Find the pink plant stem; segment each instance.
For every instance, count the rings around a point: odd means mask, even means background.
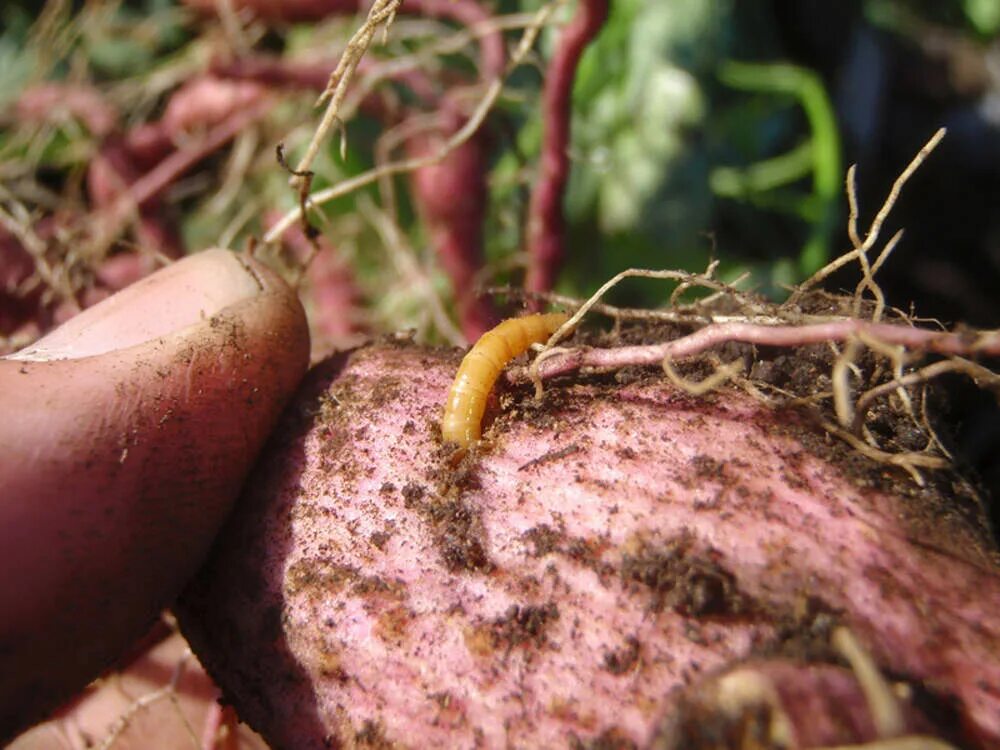
[[[659,365],[665,358],[678,359],[700,353],[719,344],[736,341],[767,346],[798,346],[844,340],[854,336],[862,335],[886,344],[904,346],[911,350],[948,355],[1000,355],[1000,330],[975,335],[944,332],[851,319],[801,326],[770,326],[738,322],[709,325],[687,336],[661,344],[623,347],[611,349],[582,349],[551,357],[540,364],[539,375],[546,378],[587,367],[614,369],[632,365]],[[519,380],[526,376],[521,371]]]
[[[572,89],[579,60],[587,44],[597,35],[608,15],[609,0],[579,0],[577,13],[561,35],[558,47],[545,73],[542,108],[544,128],[539,175],[531,197],[528,220],[528,268],[525,286],[528,292],[546,292],[552,289],[558,268],[564,256],[565,222],[562,203],[570,167],[569,155]]]
[[[248,80],[275,87],[323,91],[329,82],[330,73],[336,66],[336,60],[328,60],[317,62],[300,62],[274,57],[257,56],[244,57],[231,61],[219,61],[212,64],[211,71],[212,75],[227,79]],[[362,58],[358,67],[358,74],[364,71],[366,60]]]
[[[488,202],[487,172],[488,166],[488,142],[481,128],[472,138],[449,154],[441,163],[418,171],[413,176],[414,191],[437,255],[452,283],[458,310],[459,323],[465,337],[471,342],[496,324],[498,316],[490,300],[475,293],[475,279],[483,264],[483,228]],[[468,27],[489,21],[492,15],[475,0],[404,0],[401,11],[432,17],[444,17]],[[506,64],[506,55],[502,34],[496,28],[480,37],[480,75],[483,80],[490,81],[502,75]],[[445,95],[438,104],[445,126],[445,135],[450,135],[465,125],[465,118],[455,96]],[[428,147],[424,144],[410,144],[411,151]]]

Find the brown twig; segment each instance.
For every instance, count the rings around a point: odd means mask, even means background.
[[[579,0],[577,11],[571,23],[564,29],[552,60],[546,69],[542,104],[543,138],[538,176],[531,198],[528,215],[527,240],[529,263],[525,284],[528,292],[546,292],[553,287],[557,270],[564,256],[565,221],[562,203],[570,168],[569,152],[572,90],[578,64],[584,49],[600,30],[608,16],[609,0]]]

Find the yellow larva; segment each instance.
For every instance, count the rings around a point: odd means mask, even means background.
[[[481,424],[489,393],[505,365],[512,359],[527,350],[531,344],[544,342],[568,319],[567,315],[559,313],[530,315],[506,320],[483,335],[464,358],[449,392],[441,424],[442,439],[466,448],[479,439],[481,432]]]

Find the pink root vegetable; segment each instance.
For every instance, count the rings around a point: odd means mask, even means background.
[[[253,81],[235,81],[205,76],[187,83],[172,94],[159,121],[139,125],[124,134],[108,136],[88,169],[87,186],[93,210],[87,221],[98,240],[106,245],[112,243],[129,223],[133,224],[136,244],[147,251],[98,275],[100,281],[116,280],[107,286],[114,290],[145,276],[158,266],[154,255],[176,258],[183,254],[183,243],[175,224],[166,213],[161,197],[164,191],[189,169],[233,139],[244,129],[263,116],[270,105],[266,88]]]
[[[49,82],[30,87],[21,94],[14,107],[16,119],[22,123],[47,123],[67,117],[75,117],[95,136],[102,137],[109,134],[118,125],[119,113],[98,91],[82,83],[69,84]]]
[[[907,476],[852,454],[792,411],[778,413],[731,389],[697,399],[674,388],[659,373],[615,378],[574,376],[548,382],[542,403],[533,403],[528,386],[511,389],[488,408],[482,443],[463,457],[441,445],[437,424],[460,355],[390,341],[341,355],[315,368],[291,407],[208,564],[183,598],[182,625],[197,652],[242,716],[276,748],[381,747],[611,747],[734,748],[752,731],[760,747],[809,748],[855,744],[890,736],[926,735],[962,748],[1000,747],[1000,571],[969,488],[953,478],[918,489]],[[847,631],[876,667],[865,671],[830,644]],[[872,673],[894,684],[876,701]]]
[[[201,157],[207,155],[200,137],[213,141],[212,151],[236,135],[226,128],[227,121],[242,112],[258,109],[267,95],[266,87],[253,81],[228,80],[211,76],[203,76],[187,83],[175,91],[169,99],[161,119],[155,122],[138,125],[122,136],[109,137],[97,158],[91,165],[88,177],[88,191],[95,206],[106,209],[141,179],[148,181],[148,175],[172,154],[194,151]],[[158,181],[155,189],[147,189],[134,199],[135,204],[148,205],[164,188]],[[222,126],[222,135],[215,135],[213,130]],[[247,123],[240,120],[239,127],[246,127]]]
[[[183,86],[171,95],[160,123],[166,134],[175,140],[190,136],[193,131],[205,131],[223,122],[234,113],[255,105],[268,94],[265,87],[253,81],[236,81],[206,76],[197,79]]]
[[[336,60],[329,61],[307,61],[287,60],[279,57],[262,55],[231,60],[218,60],[213,63],[211,69],[212,75],[221,78],[256,82],[269,86],[295,90],[299,89],[323,91],[329,83],[330,74],[336,67]],[[365,59],[359,64],[359,68],[363,66]]]

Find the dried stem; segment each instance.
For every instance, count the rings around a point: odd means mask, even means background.
[[[718,314],[704,308],[704,299],[697,303],[677,307],[670,309],[625,308],[594,301],[587,302],[587,311],[604,315],[616,321],[634,320],[653,321],[703,325],[711,323],[743,322],[765,325],[778,325],[788,322],[786,318],[774,315]],[[522,290],[507,286],[488,286],[483,289],[483,294],[496,295],[507,295],[519,300],[525,299],[541,301],[564,308],[577,310],[585,304],[585,300],[552,292],[544,292],[528,294]],[[715,294],[728,294],[728,291],[719,291]],[[800,316],[807,321],[813,316]]]
[[[370,200],[359,201],[359,210],[379,233],[387,250],[398,271],[410,288],[419,292],[431,314],[435,327],[452,345],[461,346],[465,344],[465,339],[461,331],[456,328],[448,316],[443,303],[428,275],[415,261],[416,253],[406,245],[406,241],[398,227],[389,216],[375,206]]]
[[[488,85],[485,94],[463,126],[446,140],[437,151],[426,156],[406,159],[372,169],[309,196],[308,203],[314,206],[319,206],[379,180],[386,176],[405,173],[439,163],[453,150],[466,141],[478,130],[486,115],[492,108],[502,91],[505,78],[524,61],[549,18],[558,5],[559,1],[545,5],[535,14],[533,22],[527,27],[501,78],[497,78]],[[264,242],[273,243],[284,231],[301,217],[301,208],[295,208],[282,217],[264,237]]]
[[[309,172],[323,142],[332,127],[339,122],[339,110],[354,72],[370,45],[379,28],[383,27],[387,30],[403,0],[375,0],[364,23],[352,37],[343,53],[337,66],[331,74],[326,88],[316,104],[321,104],[329,98],[329,104],[303,156],[296,167],[295,172],[301,174]],[[297,183],[301,179],[297,176],[292,178]]]
[[[178,662],[168,683],[160,688],[137,698],[116,720],[98,747],[98,750],[109,750],[128,728],[135,716],[151,705],[163,699],[168,699],[173,704],[193,747],[200,747],[200,743],[198,738],[179,705],[177,698],[177,688],[186,670],[187,664],[192,655],[188,648]]]
[[[599,288],[586,302],[582,304],[566,322],[552,334],[544,347],[549,348],[568,336],[585,316],[609,290],[626,278],[647,278],[665,280],[675,280],[681,282],[685,289],[695,286],[711,289],[729,294],[741,301],[745,308],[756,309],[763,308],[747,295],[729,285],[714,279],[713,274],[718,263],[712,262],[704,274],[693,274],[689,272],[668,270],[628,269],[617,274]]]
[[[942,127],[929,140],[894,182],[888,196],[873,220],[865,239],[861,243],[857,230],[857,203],[854,178],[855,170],[853,166],[848,170],[847,189],[850,208],[849,233],[853,246],[853,250],[843,254],[822,268],[798,287],[785,304],[790,305],[795,304],[805,292],[814,287],[838,269],[852,261],[866,255],[877,240],[883,223],[895,204],[903,187],[912,175],[923,163],[945,135],[946,130]]]

